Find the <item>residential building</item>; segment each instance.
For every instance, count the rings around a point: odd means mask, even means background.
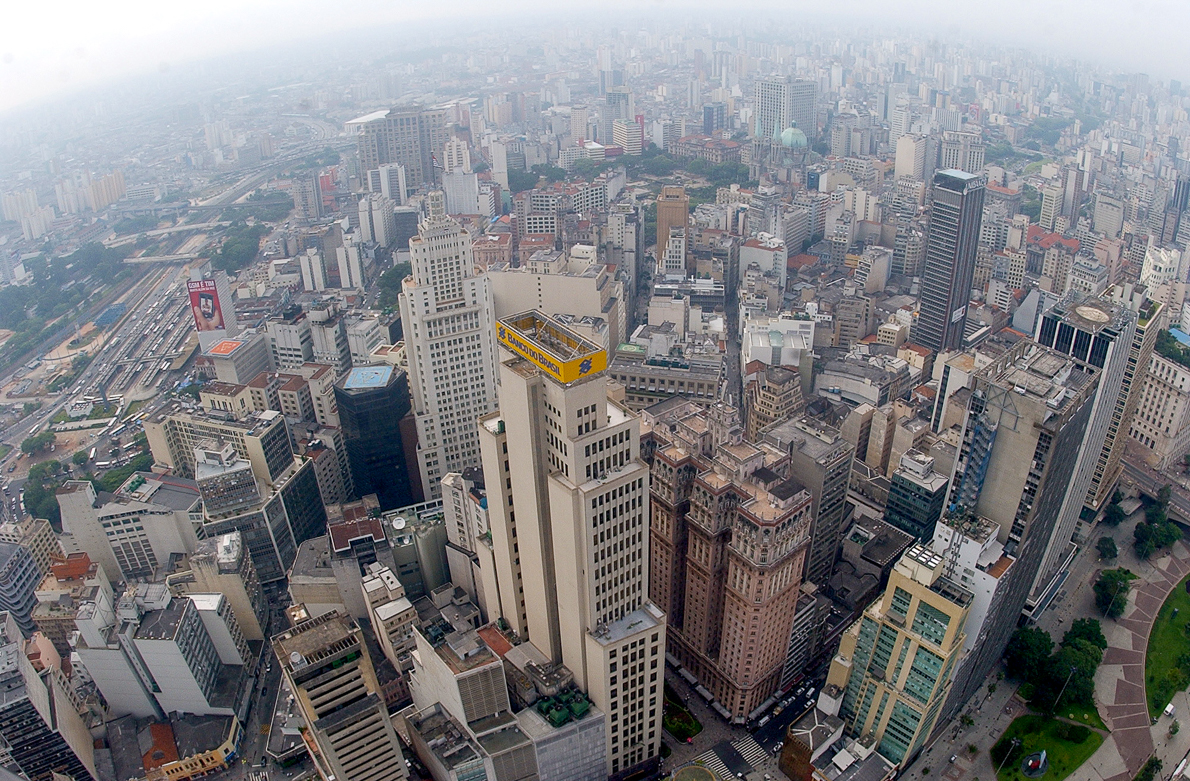
[[[0,523],[0,542],[18,544],[27,549],[37,564],[42,577],[50,573],[52,563],[56,560],[65,557],[58,539],[48,519],[26,518]]]
[[[179,566],[178,572],[167,577],[167,583],[175,595],[220,593],[224,595],[235,614],[236,621],[245,639],[249,641],[263,641],[268,612],[268,604],[263,593],[251,556],[244,542],[244,533],[235,531],[199,541],[194,552]]]

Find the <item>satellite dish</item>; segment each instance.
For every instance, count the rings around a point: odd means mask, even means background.
[[[403,529],[406,525],[406,518],[399,516],[393,520],[393,527],[395,530],[399,530]]]
[[[297,651],[292,651],[289,656],[292,667],[296,669],[305,666],[306,662],[301,653]]]

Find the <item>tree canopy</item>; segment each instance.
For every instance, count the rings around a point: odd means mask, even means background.
[[[1093,588],[1097,607],[1104,616],[1110,618],[1117,618],[1123,615],[1132,581],[1137,576],[1124,567],[1103,571]]]

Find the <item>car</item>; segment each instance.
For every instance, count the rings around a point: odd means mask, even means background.
[[[949,758],[948,762],[954,764],[957,760],[957,755],[952,754]]]

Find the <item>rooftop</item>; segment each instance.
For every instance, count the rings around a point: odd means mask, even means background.
[[[351,369],[343,381],[342,387],[349,390],[372,389],[386,387],[395,370],[392,365],[377,365],[373,366],[358,367]]]

